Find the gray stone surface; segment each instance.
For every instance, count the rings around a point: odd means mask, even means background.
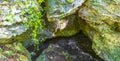
[[[83,2],[84,4],[85,0],[46,0],[48,1],[47,4],[48,9],[47,14],[48,19],[53,18],[58,18],[67,16],[71,14],[75,13],[79,6],[80,7],[82,4]],[[55,21],[53,20],[48,20],[51,21]]]
[[[27,3],[23,4],[21,0],[17,0],[13,1],[14,0],[9,1],[5,1],[1,0],[0,3],[0,43],[9,43],[12,41],[9,39],[20,35],[26,32],[29,28],[30,27],[26,26],[25,22],[27,22],[28,18],[28,17],[25,13],[25,8],[27,10],[31,3],[30,1],[22,1]],[[33,7],[37,7],[37,5],[33,4]],[[34,3],[36,2],[31,1]]]
[[[77,21],[76,14],[74,14],[78,9],[81,5],[82,7],[82,4],[86,1],[84,0],[47,0],[47,11],[46,9],[47,15],[47,19],[49,20],[46,20],[46,25],[49,30],[53,33],[53,37],[58,36],[70,36],[78,32],[79,30],[80,29],[76,27],[79,26]],[[76,21],[76,25],[75,23]]]
[[[1,27],[0,30],[0,39],[4,39],[7,38],[8,39],[14,36],[22,34],[24,32],[26,32],[27,28],[25,28],[23,24],[19,24],[19,25],[10,26],[6,27]]]

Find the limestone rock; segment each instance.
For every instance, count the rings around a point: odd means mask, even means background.
[[[90,37],[93,43],[93,46],[92,46],[96,53],[102,58],[106,61],[120,61],[120,57],[119,59],[120,53],[119,54],[120,50],[120,47],[119,49],[120,43],[120,34],[119,30],[120,26],[119,27],[120,23],[120,0],[89,0],[85,2],[83,6],[79,11],[78,13],[79,15],[79,19],[80,27],[85,34]]]

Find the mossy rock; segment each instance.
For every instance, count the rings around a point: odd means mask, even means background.
[[[119,42],[120,38],[119,28],[120,22],[119,24],[120,16],[119,18],[120,14],[120,1],[118,0],[108,0],[110,1],[104,0],[88,0],[90,1],[86,1],[86,2],[83,6],[79,11],[78,14],[79,12],[79,21],[81,30],[88,36],[90,37],[88,38],[91,38],[93,44],[92,47],[97,54],[98,55],[106,61],[119,61],[120,59],[119,57],[120,53],[119,55],[120,50],[119,45],[120,47],[120,40]]]
[[[37,16],[37,13],[34,15],[31,13],[36,12],[40,11],[39,10],[38,7],[37,3],[38,4],[36,1],[30,0],[29,1],[27,0],[21,1],[23,0],[13,0],[9,1],[8,0],[4,0],[0,1],[0,43],[9,43],[16,42],[12,40],[11,42],[11,39],[13,39],[17,41],[22,41],[22,39],[24,39],[23,35],[21,34],[28,32],[29,32],[30,26],[32,27],[33,24],[27,24],[31,21],[29,20],[34,20],[35,19],[39,20],[38,18],[34,17],[36,14]],[[32,16],[35,18],[31,19],[31,17],[29,16]],[[18,40],[19,39],[21,40]]]
[[[70,36],[75,34],[79,32],[79,28],[76,26],[80,26],[79,25],[77,21],[77,17],[75,13],[76,13],[76,11],[80,8],[77,8],[82,6],[82,4],[86,1],[84,0],[47,0],[46,3],[47,8],[45,9],[47,9],[46,12],[47,16],[46,14],[48,20],[44,20],[47,22],[45,23],[47,28],[48,29],[54,34],[51,36],[55,37],[62,36]]]
[[[8,60],[9,61],[31,61],[31,57],[29,53],[24,46],[20,43],[15,43],[11,44],[0,44],[0,61],[3,60],[4,61]]]

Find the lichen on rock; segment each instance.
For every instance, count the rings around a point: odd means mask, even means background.
[[[80,26],[80,27],[85,34],[91,38],[93,42],[93,46],[92,46],[96,53],[102,58],[106,61],[118,61],[120,60],[119,57],[120,53],[119,55],[120,50],[119,45],[120,47],[120,38],[119,34],[120,36],[119,30],[120,10],[120,1],[118,0],[108,0],[110,1],[102,0],[88,0],[79,11],[78,14],[79,12],[79,16],[80,18],[78,19],[82,19],[84,20],[79,20],[81,25]]]
[[[26,24],[29,22],[30,22],[30,18],[28,18],[32,15],[33,17],[34,15],[28,13],[34,12],[32,11],[37,12],[38,12],[38,8],[37,1],[29,0],[30,1],[26,0],[10,0],[12,1],[6,0],[1,0],[0,3],[0,52],[1,50],[0,55],[0,61],[2,60],[4,61],[8,60],[13,61],[30,61],[31,59],[29,52],[26,49],[20,42],[23,41],[28,41],[30,37],[30,31],[32,31],[27,29],[30,29],[30,25]],[[29,11],[30,9],[31,11]],[[4,60],[5,59],[7,60]]]
[[[47,8],[48,6],[47,11],[48,9],[47,14],[48,19],[58,17],[59,18],[63,17],[62,18],[71,14],[75,13],[79,6],[80,7],[82,4],[83,2],[84,4],[85,0],[78,0],[80,1],[76,0],[54,0],[56,1],[52,0],[47,0]],[[51,21],[53,20],[48,20]]]
[[[10,61],[31,61],[31,57],[29,53],[26,49],[27,48],[23,48],[25,47],[20,43],[15,43],[11,44],[0,44],[0,61],[7,61],[5,60]]]
[[[82,6],[82,4],[86,1],[84,0],[78,0],[80,1],[76,0],[47,0],[46,7],[47,5],[47,11],[46,9],[47,17],[48,20],[45,21],[47,21],[46,24],[48,29],[52,32],[54,37],[57,36],[69,36],[74,34],[78,32],[80,30],[76,27],[79,26],[77,22],[76,15],[77,14],[73,14],[78,10],[78,7]],[[75,24],[76,21],[76,26]],[[70,17],[72,18],[69,18]]]

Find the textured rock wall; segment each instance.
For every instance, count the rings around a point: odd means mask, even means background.
[[[24,46],[20,43],[14,43],[10,44],[0,44],[0,61],[31,61],[31,57],[29,53]]]
[[[118,61],[120,60],[119,55],[120,49],[119,45],[120,47],[120,36],[119,29],[120,21],[119,23],[120,17],[120,1],[118,0],[88,0],[88,1],[84,3],[83,7],[79,10],[78,14],[79,14],[80,27],[83,32],[92,39],[93,45],[94,46],[92,46],[95,52],[106,61]],[[81,20],[82,19],[84,20]]]
[[[27,25],[26,27],[24,22],[27,21],[28,21],[27,9],[31,9],[28,7],[37,7],[36,1],[30,0],[31,1],[26,0],[22,1],[24,0],[10,0],[12,1],[6,0],[0,0],[0,61],[4,59],[12,61],[31,61],[31,57],[27,50],[25,48],[21,43],[18,42],[22,41],[26,41],[29,39],[27,39],[29,34],[27,30],[29,29]]]
[[[48,34],[46,33],[50,33],[49,37],[64,36],[69,36],[79,32],[81,30],[92,40],[93,44],[92,46],[95,52],[102,58],[107,61],[118,61],[120,60],[119,56],[120,48],[119,49],[120,44],[119,40],[120,40],[120,18],[120,1],[118,0],[47,0],[46,3],[47,9],[46,11],[47,15],[47,19],[45,24],[47,28],[50,31],[44,31],[43,29],[43,33]],[[29,28],[24,26],[24,21],[28,21],[28,13],[29,12],[25,13],[25,9],[29,9],[29,7],[37,7],[37,2],[32,0],[28,1],[29,0],[15,0],[7,1],[1,0],[0,3],[0,43],[4,44],[5,43],[13,43],[13,44],[9,44],[13,46],[14,46],[14,44],[13,42],[20,41],[18,40],[23,41],[23,39],[26,39],[27,35],[29,35],[29,33],[26,34],[26,32]],[[4,55],[1,51],[1,56]],[[24,57],[26,55],[25,53]],[[41,30],[40,32],[42,33]],[[11,46],[10,48],[12,48]],[[20,52],[22,52],[21,50]],[[26,3],[23,3],[24,2]],[[29,58],[28,59],[29,61]]]
[[[60,0],[52,1],[54,0],[49,0],[47,4],[48,4],[49,10],[48,8],[47,14],[48,22],[53,24],[48,27],[49,28],[53,28],[49,30],[51,30],[56,37],[57,35],[64,36],[62,35],[66,36],[66,35],[68,36],[76,33],[80,31],[78,30],[82,30],[84,33],[85,34],[91,38],[93,44],[92,47],[96,53],[97,54],[106,61],[118,61],[120,60],[119,57],[120,47],[119,49],[120,43],[120,32],[119,34],[120,28],[120,21],[119,23],[120,17],[120,1],[118,0],[78,0],[72,0],[71,2],[67,2],[67,0]],[[63,31],[67,28],[69,28],[69,31]],[[72,28],[72,30],[77,30],[73,32],[72,32],[70,28]],[[74,23],[71,25],[69,24],[72,23]],[[66,23],[69,22],[71,22],[70,23]],[[73,27],[74,26],[76,27]]]
[[[84,4],[85,0],[69,0],[71,1],[67,0],[47,0],[47,11],[46,9],[47,15],[47,20],[48,18],[47,23],[47,28],[54,34],[51,36],[69,36],[79,32],[80,29],[78,28],[79,26],[76,14],[73,14],[78,10],[78,6],[79,8],[82,4],[83,2]]]
[[[27,8],[27,6],[29,2],[25,3],[27,4],[21,4],[23,3],[19,0],[18,2],[17,0],[15,1],[12,0],[11,2],[9,1],[1,1],[0,4],[0,32],[1,30],[0,35],[0,43],[8,43],[12,41],[10,40],[9,39],[18,35],[20,35],[25,32],[27,32],[25,31],[29,28],[25,27],[24,26],[23,21],[25,21],[27,17],[23,17],[23,10],[26,6]],[[19,5],[18,3],[19,1]]]

